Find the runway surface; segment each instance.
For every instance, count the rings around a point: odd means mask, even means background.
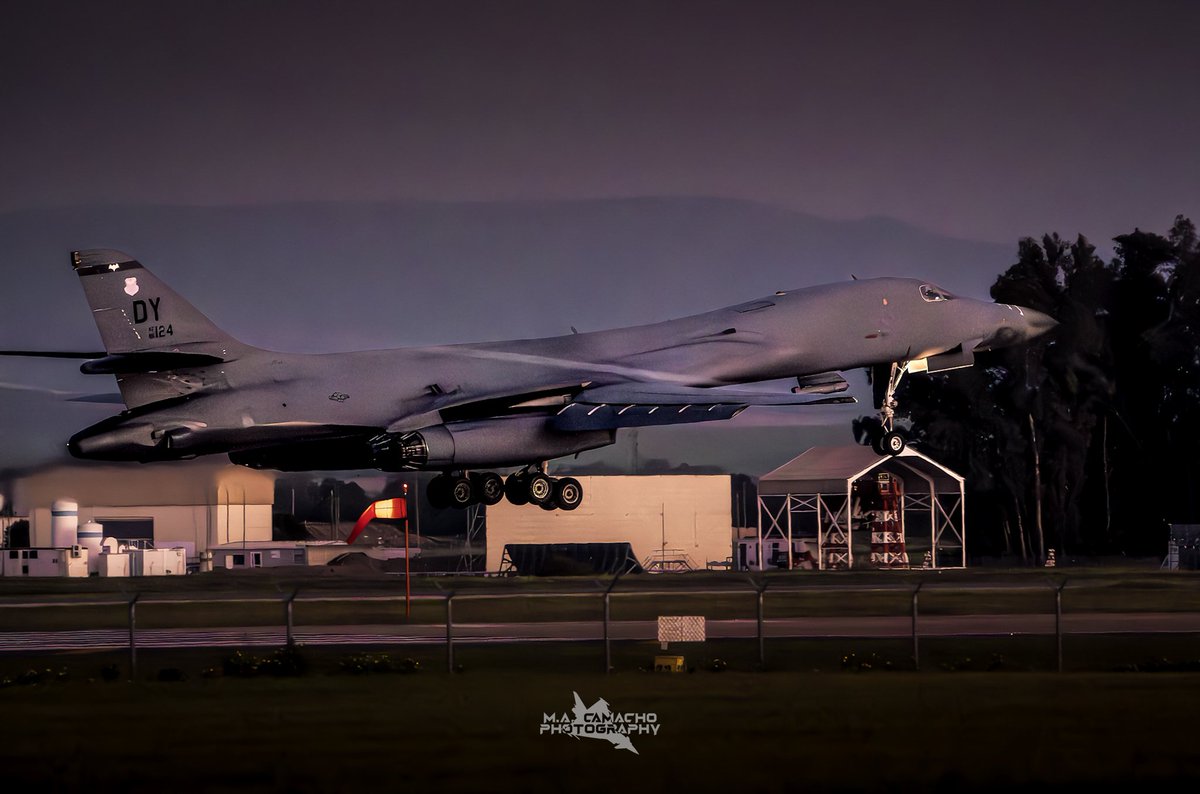
[[[766,620],[763,634],[769,638],[898,638],[911,636],[912,625],[910,616],[882,616],[874,617],[813,617]],[[445,624],[399,625],[296,626],[294,630],[294,641],[307,645],[381,646],[446,643]],[[579,622],[476,623],[454,624],[452,632],[454,643],[493,643],[599,641],[603,638],[603,624],[598,621]],[[1001,614],[997,615],[933,615],[919,617],[918,634],[921,638],[1055,634],[1054,614]],[[287,639],[283,626],[197,629],[151,628],[136,630],[136,646],[144,648],[228,647],[281,646]],[[1083,613],[1063,616],[1063,630],[1065,634],[1200,633],[1200,613]],[[128,629],[0,632],[0,652],[20,652],[120,648],[129,647]],[[706,620],[708,638],[754,638],[757,634],[756,620]],[[609,628],[612,640],[656,640],[657,621],[612,621]]]

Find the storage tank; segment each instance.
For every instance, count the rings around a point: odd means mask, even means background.
[[[78,503],[72,500],[56,500],[51,507],[51,546],[55,548],[68,548],[78,544]]]
[[[89,573],[95,575],[99,568],[99,556],[101,552],[103,534],[103,525],[93,520],[87,522],[80,527],[78,533],[79,545],[88,548]]]

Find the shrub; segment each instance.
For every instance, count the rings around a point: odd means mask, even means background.
[[[869,672],[875,670],[891,671],[897,669],[892,661],[885,659],[873,652],[861,658],[853,652],[843,657],[841,661],[841,669],[857,672]]]
[[[339,663],[339,670],[354,675],[360,675],[374,673],[416,673],[420,668],[419,662],[411,658],[407,658],[395,660],[387,653],[379,654],[362,653],[351,655]]]
[[[222,671],[225,676],[234,677],[254,677],[260,675],[280,677],[303,675],[307,670],[307,662],[296,647],[282,647],[263,656],[252,655],[240,650],[225,658],[222,663]]]

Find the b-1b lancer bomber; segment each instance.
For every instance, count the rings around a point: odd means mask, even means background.
[[[1055,325],[1054,319],[1030,309],[958,297],[930,283],[906,278],[876,278],[787,291],[698,315],[649,325],[539,339],[327,354],[279,354],[234,340],[132,257],[114,250],[85,250],[70,255],[104,342],[104,353],[80,354],[83,373],[115,375],[126,410],[75,434],[67,445],[75,457],[116,461],[165,461],[225,452],[236,464],[289,471],[375,468],[385,471],[436,470],[429,494],[436,504],[460,507],[509,501],[572,510],[584,497],[578,480],[548,477],[545,461],[614,443],[618,429],[730,419],[748,407],[854,402],[839,371],[862,367],[876,367],[881,428],[873,444],[881,454],[901,452],[906,442],[893,425],[896,385],[906,372],[943,370],[971,365],[975,351],[1027,342]],[[792,391],[775,393],[715,388],[795,377]],[[488,469],[520,467],[505,479]]]

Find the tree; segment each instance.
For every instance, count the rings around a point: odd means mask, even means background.
[[[26,548],[30,546],[31,542],[29,521],[25,519],[21,519],[12,523],[7,529],[8,541],[8,547],[13,548]]]
[[[1162,545],[1165,520],[1197,520],[1191,446],[1200,428],[1200,244],[1193,223],[1178,216],[1167,237],[1138,230],[1115,238],[1116,258],[1107,266],[1082,235],[1069,245],[1056,234],[1020,241],[1015,264],[999,276],[991,291],[994,300],[1046,311],[1061,322],[1056,332],[1028,346],[979,355],[978,367],[949,375],[905,379],[900,400],[916,441],[968,476],[973,541],[988,549],[1003,549],[1040,560],[1046,546],[1090,552],[1151,553]]]

